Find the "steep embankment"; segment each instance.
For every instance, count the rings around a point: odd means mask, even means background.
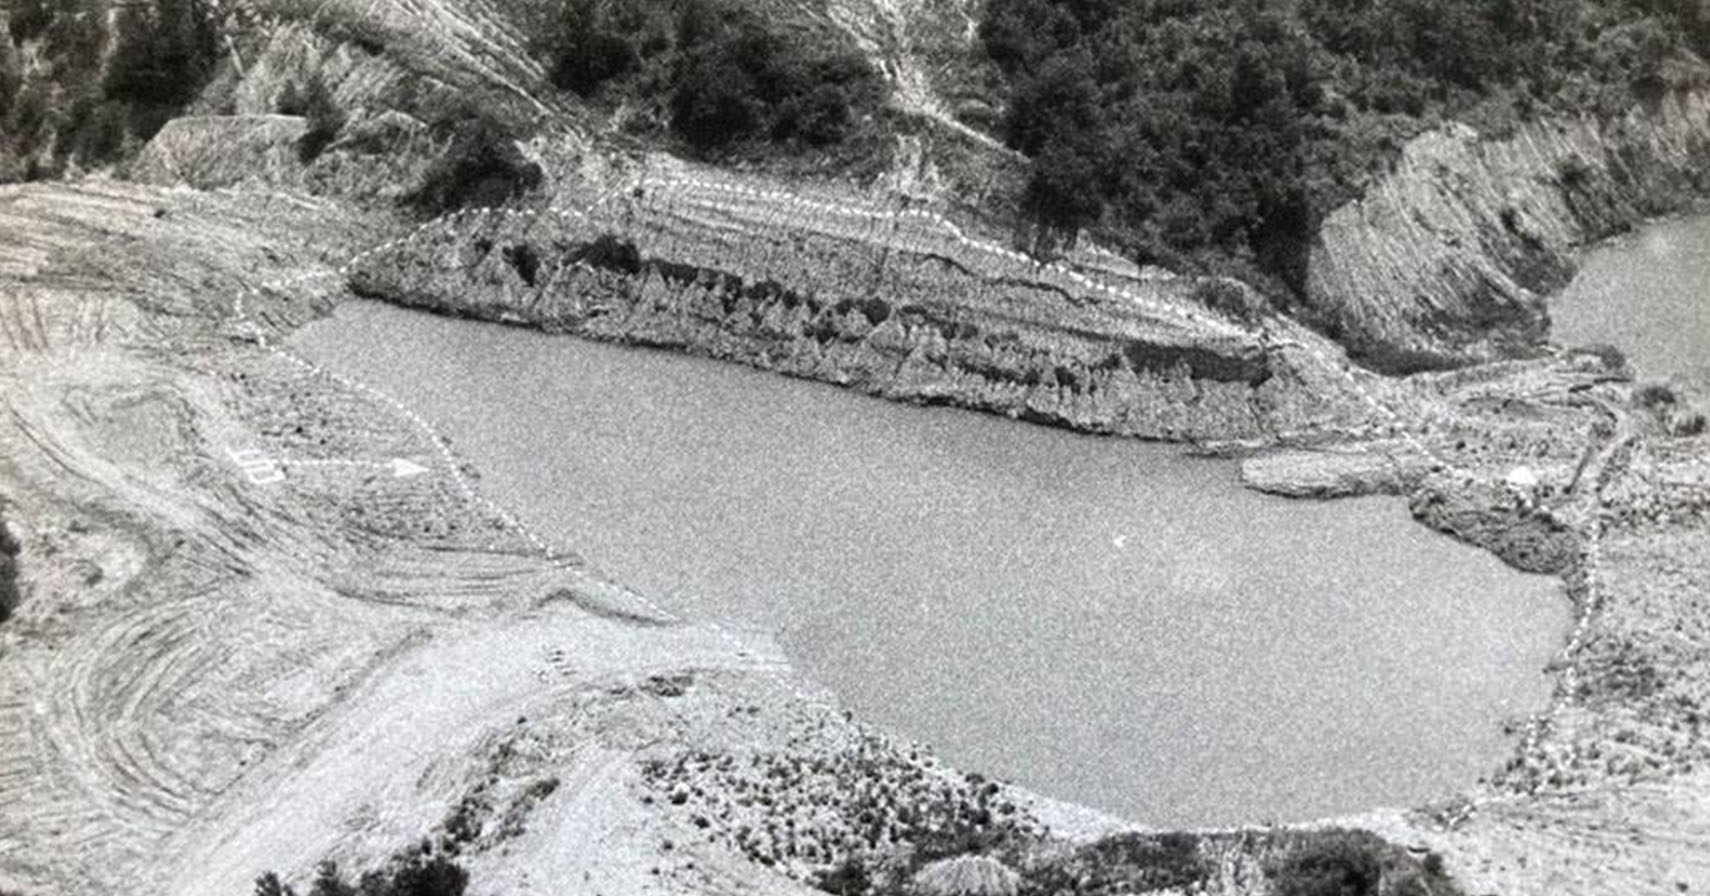
[[[1278,349],[1266,329],[1212,312],[1196,301],[1204,285],[1190,279],[1155,279],[1115,269],[1044,264],[965,236],[954,225],[928,212],[887,208],[855,194],[824,191],[814,199],[763,190],[742,181],[668,167],[586,210],[471,212],[365,257],[350,280],[359,292],[409,305],[623,342],[677,348],[852,387],[893,399],[962,406],[1083,430],[1165,438],[1260,436],[1335,416],[1340,410],[1355,421],[1370,413],[1335,387],[1324,388],[1321,355]],[[1281,322],[1294,340],[1315,340]]]
[[[1592,117],[1550,120],[1526,125],[1507,137],[1487,137],[1456,123],[1411,140],[1393,171],[1369,187],[1363,197],[1333,212],[1324,223],[1312,249],[1306,298],[1351,353],[1378,369],[1400,370],[1485,360],[1528,350],[1544,338],[1548,322],[1543,297],[1564,285],[1571,276],[1577,249],[1648,218],[1688,207],[1710,191],[1710,95],[1682,93],[1608,121]]]

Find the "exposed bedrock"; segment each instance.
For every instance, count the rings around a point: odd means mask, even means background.
[[[1243,459],[1240,467],[1243,484],[1254,490],[1294,498],[1321,499],[1404,493],[1409,482],[1419,479],[1425,472],[1426,464],[1402,442],[1314,448],[1285,447],[1259,452]]]
[[[1374,369],[1395,372],[1453,365],[1527,353],[1546,336],[1548,318],[1542,297],[1564,286],[1573,274],[1575,252],[1587,243],[1618,233],[1648,218],[1686,209],[1710,193],[1710,96],[1679,93],[1615,119],[1552,120],[1523,127],[1504,137],[1487,137],[1456,123],[1411,140],[1393,171],[1326,219],[1312,250],[1306,300],[1352,354]]]
[[[399,246],[371,254],[350,275],[358,293],[417,307],[619,342],[678,349],[850,387],[892,399],[967,407],[1085,431],[1177,439],[1261,435],[1331,416],[1319,394],[1253,331],[1198,307],[1184,296],[1192,284],[1133,280],[1107,284],[981,248],[929,221],[862,211],[744,207],[692,196],[651,197],[592,220],[570,213],[476,213],[458,217]]]

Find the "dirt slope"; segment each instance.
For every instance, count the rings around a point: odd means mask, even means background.
[[[182,894],[238,893],[269,867],[301,880],[323,856],[366,868],[427,837],[459,849],[493,893],[579,878],[604,893],[799,892],[800,886],[662,810],[641,775],[648,759],[719,748],[902,757],[901,749],[854,726],[823,695],[802,688],[768,641],[664,618],[643,599],[601,579],[569,551],[545,544],[480,495],[477,481],[404,403],[303,363],[277,345],[279,333],[326,310],[339,282],[333,258],[394,225],[297,198],[91,184],[0,191],[5,290],[0,290],[0,485],[20,545],[25,603],[0,633],[0,886],[31,893],[104,894],[147,888]],[[941,768],[920,773],[945,779],[948,795],[972,789]],[[818,731],[814,748],[791,748],[788,731]],[[921,759],[898,758],[889,768],[917,768]]]

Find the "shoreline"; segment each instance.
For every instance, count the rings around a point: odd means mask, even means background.
[[[1570,359],[1547,359],[1508,365],[1504,370],[1492,372],[1497,380],[1472,383],[1478,388],[1469,388],[1463,380],[1477,377],[1425,376],[1402,382],[1374,381],[1376,385],[1388,390],[1385,394],[1399,394],[1406,400],[1405,409],[1426,419],[1434,419],[1450,408],[1468,410],[1464,425],[1476,428],[1489,425],[1497,435],[1488,437],[1490,444],[1469,444],[1468,448],[1458,449],[1446,446],[1437,446],[1442,450],[1468,455],[1467,463],[1491,474],[1486,481],[1471,483],[1473,488],[1470,494],[1466,491],[1467,483],[1445,482],[1427,473],[1424,483],[1432,493],[1443,495],[1451,506],[1444,510],[1441,519],[1449,522],[1470,525],[1486,518],[1490,507],[1480,505],[1480,501],[1501,494],[1500,476],[1512,462],[1508,453],[1500,444],[1504,438],[1512,439],[1527,433],[1524,422],[1517,423],[1492,412],[1476,403],[1492,390],[1514,394],[1523,394],[1540,386],[1547,387],[1548,392],[1571,396],[1575,387],[1586,385],[1592,389],[1607,389],[1596,382],[1606,374],[1602,371],[1583,369]],[[55,503],[69,500],[65,494],[58,492],[58,487],[44,486],[38,481],[37,485],[24,487],[26,506],[32,511],[44,513],[42,519],[33,523],[19,539],[25,543],[25,568],[34,592],[31,599],[20,608],[20,617],[25,620],[24,628],[12,627],[3,636],[8,646],[8,654],[18,651],[20,656],[9,656],[7,666],[16,671],[22,662],[27,669],[45,656],[37,657],[37,651],[26,642],[17,641],[13,632],[34,631],[56,640],[67,638],[78,638],[76,627],[67,628],[64,624],[53,622],[53,615],[47,605],[36,605],[35,600],[42,599],[51,603],[68,599],[74,591],[62,590],[69,587],[70,580],[61,581],[55,578],[60,573],[50,571],[58,569],[85,550],[74,546],[85,543],[96,544],[89,541],[90,536],[79,533],[71,523],[53,523],[53,529],[45,530],[39,527],[49,525],[48,521],[59,517],[62,512],[50,509]],[[402,550],[412,555],[433,544],[432,539],[450,538],[462,546],[455,549],[467,562],[476,564],[470,570],[477,573],[484,568],[493,568],[493,564],[512,567],[501,576],[492,583],[476,585],[472,579],[470,584],[458,586],[470,589],[466,594],[448,592],[430,599],[448,608],[468,607],[457,612],[469,612],[484,605],[490,608],[479,613],[497,613],[501,618],[515,610],[503,609],[514,604],[522,595],[514,591],[514,586],[527,582],[536,582],[540,573],[528,571],[531,565],[511,556],[509,552],[528,549],[519,543],[496,554],[485,553],[481,547],[485,539],[495,537],[491,534],[482,534],[482,525],[468,530],[467,524],[456,521],[458,514],[439,511],[423,511],[425,516],[440,534],[431,535],[429,541],[418,543],[422,535],[402,536],[404,529],[397,529],[398,535],[389,537],[403,539],[387,542],[386,552]],[[1416,810],[1397,809],[1393,810],[1373,810],[1380,817],[1370,823],[1391,830],[1399,837],[1419,837],[1445,852],[1452,867],[1464,872],[1468,869],[1468,849],[1478,847],[1479,839],[1497,837],[1497,831],[1480,822],[1481,814],[1476,814],[1470,819],[1463,817],[1460,824],[1440,829],[1423,822]],[[246,377],[261,377],[257,381],[272,391],[283,384],[295,382],[287,371],[256,368],[251,361],[242,361],[243,353],[232,355],[230,348],[219,348],[219,340],[211,341],[202,333],[200,325],[195,323],[197,316],[210,314],[210,306],[197,300],[189,300],[198,303],[185,306],[180,319],[175,325],[178,338],[188,340],[182,344],[191,348],[185,359],[191,359],[190,366],[213,363],[211,359],[219,356],[241,361],[229,376],[241,371]],[[180,207],[173,217],[182,212],[194,213],[195,206],[226,207],[227,211],[221,213],[229,215],[236,204],[253,199],[249,197],[240,200],[234,197],[167,197],[147,191],[140,191],[127,187],[117,187],[120,192],[129,192],[150,197],[142,202],[141,215],[126,211],[118,226],[129,232],[148,234],[147,213],[150,202],[163,202]],[[277,294],[267,298],[263,304],[261,313],[268,318],[292,327],[302,322],[305,314],[314,313],[321,300],[297,298],[287,294],[283,296]],[[192,385],[188,380],[183,383],[189,387],[194,410],[192,418],[200,421],[197,426],[210,426],[217,430],[230,429],[233,425],[220,415],[229,415],[230,411],[218,411],[220,399],[215,398],[218,392],[210,391],[208,387]],[[310,580],[301,578],[302,573],[292,573],[293,579],[280,579],[278,571],[269,571],[264,574],[272,584],[266,587],[273,589],[287,587],[309,587],[311,591],[322,596],[316,598],[317,605],[326,607],[329,613],[347,613],[356,611],[338,609],[340,597],[351,585],[340,585],[338,591],[327,591],[325,585],[309,585]],[[1557,787],[1550,785],[1545,787],[1535,796],[1522,795],[1500,804],[1486,804],[1479,812],[1511,813],[1525,810],[1525,806],[1538,800],[1569,798],[1574,791],[1571,786]],[[279,510],[271,509],[270,504],[275,499],[268,499],[262,506],[266,511],[269,530],[294,540],[302,536],[302,520],[310,518],[300,516],[306,511],[299,509],[290,509],[288,515],[276,517],[282,522],[272,522],[276,513],[287,509],[285,505],[279,505]],[[364,588],[376,595],[390,593],[398,596],[388,599],[397,600],[412,589],[419,589],[423,580],[416,574],[388,580],[362,586],[351,593],[364,593]],[[346,444],[346,450],[359,450],[371,452],[376,445],[399,444],[397,434],[387,435],[385,426],[377,430],[369,423],[359,423],[354,431],[371,433]],[[99,594],[82,599],[91,602],[87,609],[75,610],[71,618],[78,620],[78,625],[104,618],[115,610],[116,605],[101,602],[108,599],[98,596],[106,592],[97,588]],[[76,442],[78,452],[103,451],[113,450],[98,439],[111,437],[98,434],[77,437],[72,431],[61,428],[61,424],[54,424],[52,431],[56,439],[82,439],[86,441]],[[110,356],[112,349],[80,348],[75,341],[58,348],[49,348],[45,351],[58,353],[69,359],[85,358],[84,364]],[[219,251],[223,253],[217,262],[199,259],[187,262],[196,265],[213,263],[215,267],[238,266],[249,263],[262,268],[266,263],[253,262],[247,254],[232,254],[231,246],[220,246]],[[177,225],[168,224],[167,229],[171,235],[165,243],[159,242],[160,237],[146,236],[142,245],[131,250],[133,252],[155,252],[166,246],[176,247],[170,251],[182,252],[172,240],[188,240],[189,236],[178,236]],[[381,634],[395,623],[381,623],[379,618],[392,616],[396,611],[385,609],[386,603],[382,602],[372,605],[378,609],[362,613],[377,613],[373,620],[356,626],[357,631],[373,630],[375,637],[387,638],[393,636]],[[1482,535],[1514,538],[1513,526],[1503,524],[1507,516],[1497,515],[1495,525],[1485,523],[1474,531],[1474,536]],[[315,438],[335,438],[329,430],[325,435],[314,435],[324,431],[311,428],[308,436],[286,436],[303,449],[313,451],[327,451],[325,444],[318,447]],[[22,197],[35,202],[47,197],[49,208],[54,191],[62,188],[28,188],[23,191],[10,191],[9,200],[14,201]],[[59,548],[65,560],[53,560],[43,553],[43,531],[55,532],[51,537],[74,547]],[[141,370],[148,371],[138,382],[175,382],[176,374],[165,373],[166,367],[155,367],[156,362],[151,361]],[[174,470],[171,461],[163,461],[152,456],[140,460],[133,458],[122,460],[126,464],[145,464],[137,469],[160,470]],[[1584,452],[1558,445],[1551,456],[1561,458],[1555,464],[1565,470]],[[375,523],[364,522],[349,531],[358,535],[362,544],[379,545],[372,534]],[[314,547],[312,556],[342,557],[348,549],[329,545]],[[249,553],[262,552],[256,556],[273,556],[277,549],[259,544],[246,543],[240,550]],[[271,428],[275,423],[265,423],[271,412],[245,403],[243,413],[250,415],[261,414],[256,419]],[[444,568],[446,547],[428,551],[430,556],[437,552],[440,556],[427,564],[426,569]],[[243,291],[242,279],[228,273],[220,273],[212,276],[227,277],[228,289]],[[357,582],[369,574],[353,572],[358,567],[350,567],[351,571],[339,572],[339,566],[335,563],[332,570],[339,576],[352,577],[351,582]],[[99,367],[73,367],[61,376],[82,376],[100,369]],[[1395,454],[1402,450],[1392,443],[1372,449],[1384,454]],[[1423,433],[1415,433],[1414,438],[1424,439],[1434,445],[1438,437],[1427,428]],[[286,554],[281,552],[260,569],[285,569],[277,565]],[[196,477],[206,477],[208,471],[218,468],[218,464],[210,465],[206,462],[198,461],[200,471]],[[112,581],[121,583],[132,581],[127,575],[116,571],[108,576]],[[1581,724],[1585,721],[1576,717],[1562,720],[1570,734],[1574,725]],[[1557,761],[1554,755],[1548,752],[1554,748],[1548,740],[1540,746],[1549,754],[1545,757],[1551,764]],[[164,445],[174,444],[173,439],[179,438],[164,430],[159,437]],[[216,624],[223,626],[242,626],[252,624],[239,620],[222,620]],[[304,273],[309,278],[323,276],[312,262]],[[78,328],[86,325],[72,321],[65,324],[73,334],[81,332]],[[1634,799],[1649,799],[1648,791],[1634,789]],[[92,246],[112,237],[104,236],[78,238],[91,240]],[[133,275],[132,271],[121,272],[116,266],[110,275],[116,277]],[[175,511],[162,519],[190,520]],[[29,416],[33,426],[46,421],[50,418]],[[1548,738],[1559,737],[1555,725],[1545,732]],[[1582,708],[1576,705],[1570,707],[1569,716],[1580,715]],[[33,736],[33,726],[17,729],[27,736]],[[1407,429],[1408,425],[1404,419],[1400,426],[1390,425],[1389,430]],[[113,731],[89,732],[104,737],[114,736]],[[1546,765],[1545,768],[1572,768],[1570,755],[1567,766]],[[385,526],[393,526],[404,518],[396,520],[382,520]],[[242,485],[239,494],[249,495],[251,488]],[[27,360],[31,354],[15,355],[14,360]],[[229,496],[215,499],[215,507],[228,500]],[[229,340],[240,334],[227,332],[222,335]],[[460,532],[476,537],[476,541],[463,541],[466,536]],[[160,258],[172,257],[169,251],[160,251]],[[352,484],[357,481],[339,478],[334,481]],[[53,388],[47,383],[38,383],[35,388]],[[420,596],[413,598],[402,598],[407,603],[420,600]],[[92,888],[77,886],[73,891],[82,892]],[[85,469],[100,470],[106,469],[98,464]],[[53,846],[44,843],[48,850],[47,855],[53,855]],[[7,478],[17,484],[16,471]],[[288,580],[300,583],[292,586],[281,584]],[[80,651],[73,649],[70,655],[85,656]],[[27,755],[34,755],[36,747],[26,749]],[[127,661],[124,657],[114,656],[111,661]],[[1335,824],[1336,820],[1306,824]],[[1614,478],[1619,479],[1625,475],[1624,471],[1618,471]],[[348,508],[338,512],[345,514],[353,512],[354,508]],[[227,359],[216,365],[223,367],[231,362]],[[25,348],[24,352],[35,352],[43,349]],[[446,496],[433,495],[435,501],[443,500]],[[226,328],[214,323],[215,332]],[[1503,874],[1515,874],[1520,872],[1509,869]],[[154,564],[163,563],[164,559],[148,561]],[[576,587],[586,590],[589,586],[584,583]],[[1617,507],[1628,499],[1622,498],[1617,501]],[[52,346],[56,342],[44,340],[44,344]],[[314,401],[321,402],[327,400],[311,396]],[[419,497],[424,500],[431,495],[424,493]],[[78,804],[79,798],[71,798],[72,804]],[[315,508],[312,513],[322,513],[323,509]],[[1249,832],[1255,829],[1244,828],[1237,831]],[[212,823],[218,820],[210,818],[203,823]],[[1562,420],[1579,419],[1570,415]],[[36,494],[34,490],[45,489],[44,493]],[[138,350],[133,347],[123,351],[134,352]],[[232,631],[231,637],[254,637],[240,636]],[[641,846],[632,846],[625,849],[641,849]],[[406,505],[425,508],[430,505]],[[121,334],[107,334],[109,339]],[[26,811],[33,813],[40,810],[33,808]],[[260,255],[258,248],[250,254]],[[246,501],[256,500],[254,497],[245,497]],[[1273,827],[1258,830],[1275,831]],[[86,188],[73,188],[73,193]],[[1551,796],[1558,793],[1567,795],[1559,797]],[[99,383],[100,377],[89,381]],[[478,511],[476,517],[487,515]],[[159,499],[149,497],[149,501],[154,502]],[[421,560],[413,560],[409,562],[419,564]],[[1456,418],[1458,426],[1464,421]],[[172,301],[186,301],[175,297]],[[184,264],[184,259],[173,263]],[[118,311],[113,311],[115,315],[123,315]],[[26,834],[33,829],[24,828]],[[103,556],[98,549],[96,556]],[[157,355],[160,349],[152,349]],[[163,512],[166,505],[159,506]],[[169,464],[161,468],[160,463]],[[25,818],[35,817],[32,813]],[[149,475],[163,475],[158,472]],[[82,873],[96,873],[91,870]],[[158,260],[147,263],[157,264]],[[1570,656],[1569,665],[1574,661]],[[290,603],[278,605],[286,607]],[[1499,838],[1493,842],[1503,842]],[[199,478],[191,481],[204,481]],[[363,419],[359,414],[357,420]]]
[[[588,341],[572,335],[534,332],[516,341],[491,341],[505,335],[495,330],[490,337],[482,337],[468,343],[451,339],[450,329],[469,325],[467,319],[435,315],[435,319],[444,318],[448,322],[441,326],[425,318],[419,322],[427,326],[425,330],[418,330],[410,325],[412,316],[433,314],[428,310],[396,306],[371,299],[353,298],[347,304],[341,300],[340,316],[350,311],[351,322],[379,320],[386,322],[386,327],[359,326],[360,337],[332,338],[328,341],[312,339],[297,344],[299,350],[308,351],[311,357],[319,357],[345,373],[381,377],[375,382],[388,383],[387,388],[397,390],[407,383],[421,383],[430,393],[439,394],[445,390],[457,388],[455,383],[438,382],[423,369],[410,368],[408,359],[401,354],[386,354],[385,359],[367,363],[354,359],[350,366],[339,367],[336,360],[341,357],[351,358],[351,352],[370,339],[380,343],[394,340],[411,346],[452,347],[451,355],[455,357],[471,357],[485,353],[508,355],[507,347],[513,347],[520,357],[528,359],[528,369],[553,370],[556,377],[578,380],[588,376],[605,376],[585,372],[571,361],[575,354],[561,356],[544,352],[546,340],[567,339],[579,343]],[[1457,775],[1455,782],[1445,788],[1422,790],[1416,787],[1398,788],[1417,794],[1420,803],[1433,802],[1475,787],[1477,780],[1488,775],[1512,754],[1517,745],[1507,737],[1498,737],[1496,733],[1504,719],[1493,717],[1485,720],[1493,740],[1500,740],[1493,745],[1479,741],[1479,754],[1487,760],[1472,767],[1460,769],[1465,775]],[[1247,815],[1205,823],[1218,830],[1262,827],[1266,820],[1287,820],[1288,824],[1312,824],[1323,818],[1326,814],[1300,810],[1286,812],[1251,808]],[[1539,654],[1554,655],[1560,644],[1548,643],[1541,651],[1538,647],[1546,642],[1539,638],[1537,642],[1529,642],[1524,652],[1527,657],[1537,657],[1538,666],[1536,682],[1528,678],[1528,696],[1534,698],[1524,701],[1523,712],[1541,712],[1548,704],[1551,687],[1541,670],[1547,657]],[[632,370],[639,383],[655,383],[655,375],[667,380],[676,378],[689,379],[717,374],[724,369],[705,366],[710,360],[705,359],[669,367],[665,373],[656,371],[648,364]],[[564,410],[585,426],[592,426],[602,431],[616,424],[604,416],[600,408],[586,409],[571,399]],[[1559,612],[1564,642],[1572,625],[1571,604],[1558,607],[1555,602],[1560,579],[1556,579],[1547,584],[1550,593],[1544,599],[1548,601],[1552,628]],[[1407,801],[1393,800],[1376,800],[1370,803],[1342,802],[1333,814],[1342,815],[1363,810],[1389,808],[1402,809],[1416,804]],[[1156,445],[1148,443],[1147,448],[1156,448],[1161,458],[1165,455],[1175,461],[1190,465],[1205,459],[1197,456],[1184,445]],[[1239,498],[1239,461],[1223,457],[1218,462],[1216,475],[1227,483],[1232,492]],[[419,409],[435,420],[453,420],[461,413],[445,402],[430,400]],[[1397,527],[1410,527],[1418,523],[1418,519],[1404,519],[1400,516],[1406,513],[1405,495],[1390,494],[1381,496],[1392,504],[1388,509],[1396,515],[1393,522]],[[480,374],[478,365],[468,369],[462,376],[473,382],[473,395],[494,395],[496,387]],[[536,526],[550,528],[551,522],[548,510],[525,501],[513,510],[530,509],[523,516]],[[1171,823],[1157,817],[1125,816],[1141,830],[1158,831],[1171,829]],[[917,727],[907,733],[891,730],[897,737],[914,736],[939,745],[944,734],[931,734],[935,730],[928,721],[925,728]],[[518,482],[528,483],[527,477],[519,480],[515,474],[515,464],[511,463],[507,474],[501,477],[496,487],[517,495]],[[609,575],[633,585],[649,580],[643,571],[640,578],[633,578],[635,557],[631,557],[631,574],[619,573],[615,568],[607,567]],[[980,418],[965,418],[965,424],[978,422],[980,428],[1006,426],[1006,421],[996,415],[984,415]],[[718,618],[715,611],[702,605],[702,609],[688,609],[683,611],[694,620],[705,622]],[[1051,427],[1067,439],[1109,439],[1107,435],[1079,433],[1059,427]],[[778,623],[775,619],[770,625],[761,619],[751,625],[745,624],[741,628],[775,635]],[[579,543],[578,550],[595,564],[604,566],[604,559],[589,543]],[[1285,526],[1288,519],[1303,520],[1316,519],[1308,509],[1305,515],[1284,509],[1277,512]],[[481,436],[487,461],[505,463],[506,453],[501,451],[497,462],[491,452],[494,447],[493,440]],[[682,431],[691,442],[698,443],[702,430],[695,428],[692,420],[678,420],[687,427]],[[478,435],[474,429],[453,426],[450,431],[455,435],[455,441],[463,442]],[[503,422],[504,414],[498,414],[491,423],[483,422],[480,429],[498,427],[501,432],[515,432]],[[935,418],[923,414],[918,419],[912,416],[901,418],[904,422],[921,426],[933,426]],[[388,377],[387,371],[394,363],[405,364],[410,373],[397,377]],[[858,391],[852,391],[849,401],[865,404],[877,399]],[[624,347],[612,346],[595,353],[595,357],[607,356],[617,357]],[[866,694],[871,700],[876,697],[876,692],[856,686],[850,695]],[[713,394],[720,396],[720,400],[731,400],[736,393],[714,388]],[[1171,767],[1168,762],[1158,763],[1158,774],[1174,779],[1168,771]],[[603,392],[612,389],[612,383],[600,380],[602,384],[591,386],[594,392]],[[1167,808],[1169,800],[1165,799],[1162,804],[1150,808],[1160,815],[1169,814]],[[1527,595],[1532,595],[1540,588],[1546,587],[1543,583],[1520,583],[1528,585]],[[860,407],[839,405],[833,406],[846,413],[860,412]],[[770,396],[772,385],[760,382],[755,388],[766,386],[757,393]],[[532,419],[539,414],[550,413],[544,404],[527,416]],[[595,503],[612,501],[612,497],[603,490],[595,489],[602,496]],[[1140,806],[1135,811],[1144,812],[1147,808],[1147,802],[1130,800],[1126,802]],[[1120,809],[1110,808],[1101,811],[1124,818]],[[1409,538],[1409,529],[1398,528],[1398,538]],[[732,378],[737,383],[745,382],[746,376],[762,376],[742,371],[742,379]],[[1072,446],[1062,445],[1063,456],[1068,457],[1073,450]],[[1483,562],[1486,558],[1470,554],[1465,559]],[[523,455],[531,458],[550,455],[537,455],[535,448]],[[785,470],[795,469],[786,458],[781,462]],[[830,389],[830,384],[816,383],[815,390]],[[966,766],[986,773],[989,769],[975,764]],[[1181,512],[1185,513],[1193,509],[1194,505],[1184,504]],[[1466,755],[1455,751],[1445,751],[1440,755]],[[474,325],[500,326],[484,321],[477,321]],[[604,370],[605,363],[591,365],[593,369]],[[1494,569],[1500,565],[1493,557],[1489,568]],[[415,378],[427,374],[430,378],[424,382]],[[674,607],[682,605],[666,599],[665,603]],[[947,425],[958,422],[947,418],[941,421]],[[1383,519],[1386,524],[1392,521],[1387,512]],[[1121,446],[1113,444],[1105,447],[1115,450]],[[535,345],[543,346],[541,352],[536,354]],[[562,363],[548,359],[565,357]],[[559,537],[575,540],[573,534]],[[1185,830],[1198,830],[1192,826],[1179,828]],[[1143,781],[1135,785],[1143,788],[1147,783]],[[418,349],[412,348],[410,354],[419,354]],[[812,664],[802,668],[805,675]],[[1347,508],[1350,513],[1360,512],[1354,508]],[[643,395],[652,392],[650,388],[643,390]],[[423,332],[437,335],[419,336]],[[559,403],[555,401],[551,406],[556,409]],[[844,685],[849,687],[849,680],[844,679]],[[1445,596],[1444,602],[1455,599]],[[590,349],[599,343],[589,343]],[[1238,502],[1230,506],[1245,506]],[[1183,813],[1177,812],[1176,817],[1181,818]],[[1511,671],[1505,665],[1504,672]],[[350,304],[356,305],[353,312]],[[1159,470],[1159,475],[1168,475]],[[679,353],[683,357],[694,357]],[[1449,555],[1458,558],[1459,554]]]

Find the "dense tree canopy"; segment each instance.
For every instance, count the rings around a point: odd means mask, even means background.
[[[660,124],[695,150],[705,153],[752,142],[819,147],[843,141],[879,103],[881,91],[877,74],[843,34],[808,24],[779,22],[757,15],[748,4],[716,0],[566,0],[552,41],[545,47],[555,84],[584,97],[630,107],[642,124]]]
[[[115,160],[125,147],[147,139],[191,101],[213,74],[218,56],[217,35],[203,0],[159,0],[146,4],[119,4],[101,0],[15,0],[10,7],[6,32],[0,36],[0,180],[57,175],[72,160],[92,167]]]
[[[1144,257],[1173,261],[1233,259],[1297,287],[1304,272],[1305,242],[1323,214],[1347,198],[1407,138],[1442,117],[1468,114],[1507,123],[1548,108],[1611,110],[1679,85],[1681,68],[1667,63],[1710,48],[1710,5],[1697,0],[1025,0],[991,0],[980,31],[984,50],[1007,77],[1009,95],[1003,137],[1034,161],[1024,206],[1044,224],[1064,229],[1097,226]]]

